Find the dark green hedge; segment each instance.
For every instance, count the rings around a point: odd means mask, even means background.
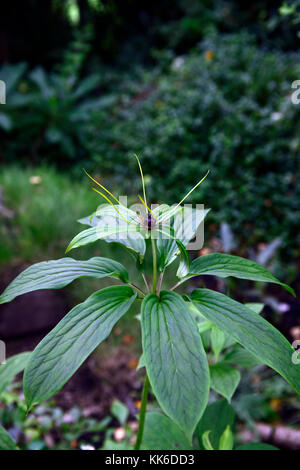
[[[213,208],[213,217],[215,221],[225,220],[246,239],[270,240],[280,235],[286,243],[295,247],[299,243],[300,189],[299,185],[300,109],[290,102],[291,82],[299,76],[299,57],[277,52],[269,52],[258,49],[248,36],[241,34],[233,36],[215,36],[205,41],[188,56],[176,59],[163,75],[155,70],[145,76],[143,85],[129,82],[126,89],[120,91],[119,104],[111,106],[95,124],[94,134],[98,139],[97,146],[93,141],[94,160],[98,169],[114,175],[127,190],[133,187],[126,182],[131,180],[135,163],[131,156],[134,151],[141,156],[146,174],[152,177],[147,189],[153,196],[168,202],[178,201],[209,168],[211,172],[204,184],[192,197],[193,202],[203,202]]]
[[[293,247],[299,246],[300,188],[299,184],[300,108],[290,102],[291,82],[300,77],[299,54],[263,50],[246,34],[235,35],[213,35],[203,41],[187,55],[178,57],[169,49],[157,54],[157,65],[149,69],[128,67],[129,72],[121,73],[110,68],[94,67],[94,74],[81,79],[80,68],[72,65],[73,75],[69,76],[63,67],[50,75],[39,69],[29,72],[21,65],[3,68],[0,74],[9,84],[7,104],[0,109],[1,156],[4,161],[50,162],[81,176],[83,166],[98,175],[108,178],[124,194],[140,191],[134,152],[140,155],[147,178],[149,195],[156,200],[172,203],[179,200],[209,169],[211,174],[190,200],[194,202],[202,202],[213,209],[210,216],[211,222],[227,221],[237,235],[248,242],[269,241],[280,235],[293,255]]]

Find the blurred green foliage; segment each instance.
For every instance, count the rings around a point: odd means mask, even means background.
[[[225,36],[214,35],[204,41],[187,56],[175,57],[162,74],[159,68],[144,74],[142,80],[127,81],[127,89],[121,89],[119,106],[113,105],[103,113],[96,126],[98,139],[94,160],[102,172],[117,175],[118,181],[129,191],[126,181],[135,168],[131,155],[133,150],[141,156],[145,172],[148,177],[148,190],[152,198],[171,203],[178,200],[210,169],[210,175],[191,198],[192,202],[202,202],[213,209],[209,217],[212,222],[227,221],[235,233],[250,243],[260,240],[270,241],[277,236],[282,236],[285,248],[299,245],[299,207],[300,189],[297,181],[299,174],[299,109],[290,102],[291,82],[299,76],[299,66],[293,55],[260,50],[246,34]]]
[[[138,179],[134,188],[130,182],[137,173],[133,153],[140,155],[146,173],[149,193],[152,200],[172,203],[179,200],[209,168],[212,172],[190,201],[203,202],[212,209],[208,220],[212,235],[221,220],[228,223],[241,244],[254,244],[259,241],[269,242],[280,235],[285,256],[295,258],[300,241],[299,221],[299,110],[290,100],[292,81],[299,78],[298,54],[290,51],[297,48],[297,22],[292,20],[293,4],[276,1],[258,1],[253,5],[221,0],[163,0],[159,3],[113,0],[47,0],[42,7],[36,2],[26,0],[19,9],[23,19],[19,32],[14,27],[13,3],[3,6],[3,58],[9,62],[0,68],[0,79],[5,81],[7,88],[6,105],[0,107],[0,162],[36,165],[45,164],[69,171],[79,181],[84,167],[118,187],[120,193],[133,194],[140,190]],[[0,255],[6,259],[11,251],[11,239],[2,244]],[[26,32],[26,45],[15,40]],[[26,256],[26,235],[20,252]],[[33,23],[36,27],[34,35],[31,31]]]
[[[125,2],[121,0],[45,0],[41,2],[37,0],[25,0],[21,2],[3,2],[0,20],[1,38],[1,59],[11,62],[28,61],[31,65],[42,64],[52,67],[61,55],[61,51],[65,49],[74,29],[89,25],[95,32],[93,43],[93,56],[100,57],[108,63],[120,62],[124,64],[141,61],[151,61],[151,48],[172,48],[178,53],[185,53],[212,31],[225,32],[238,32],[245,27],[256,35],[260,42],[285,49],[295,49],[299,44],[298,27],[290,21],[289,15],[279,15],[278,11],[283,3],[292,3],[281,0],[258,0],[254,3],[238,2],[231,0],[163,0],[159,2],[132,0]],[[21,20],[16,20],[16,9]]]
[[[63,257],[66,245],[80,228],[75,220],[91,213],[100,201],[90,189],[89,181],[81,176],[83,166],[120,194],[136,194],[142,191],[133,153],[139,153],[144,168],[148,193],[153,202],[176,203],[210,168],[210,175],[188,201],[212,207],[206,226],[206,238],[217,236],[219,223],[226,220],[236,237],[239,251],[280,237],[283,265],[279,268],[282,278],[288,277],[291,266],[288,261],[299,256],[300,237],[299,132],[299,108],[291,103],[291,83],[300,77],[299,52],[299,19],[294,2],[263,0],[250,5],[228,0],[163,0],[159,2],[110,0],[46,0],[42,2],[26,0],[17,8],[21,21],[15,21],[16,2],[7,2],[1,6],[1,57],[6,63],[0,67],[0,79],[5,81],[7,90],[6,104],[0,110],[0,268],[9,262],[17,265],[44,259]],[[51,402],[27,416],[22,399],[14,390],[8,390],[3,395],[0,410],[0,420],[24,449],[77,448],[87,443],[109,449],[127,447],[134,431],[128,427],[126,407],[118,402],[113,403],[110,415],[101,422],[85,417],[83,411],[75,408],[66,413]],[[258,419],[273,420],[279,417],[277,406],[298,408],[295,398],[290,396],[282,383],[269,378],[254,387],[249,373],[235,402],[239,418],[248,422]],[[100,243],[76,252],[75,257],[83,258],[98,255],[126,258],[122,249]],[[72,298],[81,301],[95,286],[78,282],[67,291]],[[114,439],[114,427],[119,425],[126,427],[126,439],[118,444]],[[293,420],[299,421],[298,413],[293,412]]]
[[[41,67],[37,67],[30,71],[25,63],[14,65],[4,65],[0,72],[1,78],[7,84],[6,95],[6,105],[1,109],[0,120],[0,126],[2,141],[2,153],[5,160],[23,158],[25,154],[31,163],[40,163],[44,160],[58,163],[62,166],[74,161],[82,160],[86,155],[86,145],[88,138],[87,129],[94,110],[99,108],[99,101],[90,95],[100,84],[99,74],[90,74],[82,78],[81,70],[90,48],[91,31],[86,28],[74,34],[74,38],[69,47],[65,52],[62,62],[56,67],[52,73],[48,73]]]
[[[80,181],[74,181],[69,177],[45,167],[21,169],[17,167],[10,167],[0,173],[0,183],[3,199],[2,203],[9,212],[9,217],[0,214],[0,260],[1,264],[15,258],[21,262],[42,259],[46,256],[63,257],[68,242],[78,230],[79,224],[75,221],[84,214],[90,214],[95,208],[99,199],[90,190],[89,185]]]
[[[128,448],[129,442],[133,435],[133,431],[128,423],[128,409],[117,400],[113,400],[110,413],[102,419],[86,416],[85,410],[75,406],[68,411],[62,409],[52,400],[35,408],[32,412],[28,414],[21,394],[14,385],[0,395],[0,420],[2,424],[8,431],[21,450],[95,450],[95,448],[111,449],[111,445],[119,446],[113,439],[117,426],[125,426],[120,429],[124,435],[122,444]],[[126,411],[126,418],[123,423],[113,410],[120,404]]]
[[[299,173],[299,109],[290,101],[291,83],[299,76],[300,68],[295,55],[258,48],[253,38],[244,32],[236,35],[211,34],[188,54],[177,57],[171,49],[155,53],[157,65],[151,68],[133,67],[126,72],[101,66],[94,66],[93,73],[81,79],[81,67],[86,58],[85,51],[78,51],[75,38],[62,64],[49,74],[39,67],[27,73],[24,65],[6,66],[0,72],[0,77],[9,77],[7,103],[0,116],[2,155],[7,159],[35,162],[45,161],[63,168],[69,167],[74,175],[82,174],[82,166],[113,181],[124,195],[139,191],[138,177],[136,187],[128,183],[137,173],[133,153],[137,152],[140,156],[147,176],[148,191],[152,200],[175,203],[210,169],[210,175],[189,202],[203,202],[214,210],[209,214],[212,223],[226,220],[240,239],[248,242],[269,241],[280,235],[285,250],[299,245],[299,205],[300,189],[297,180]],[[86,44],[91,39],[85,31]],[[296,255],[292,250],[284,254]]]

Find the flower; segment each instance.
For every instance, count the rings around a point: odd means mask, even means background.
[[[179,203],[172,207],[165,205],[160,205],[152,211],[148,205],[147,202],[145,186],[145,181],[141,164],[137,155],[135,155],[137,160],[141,176],[143,192],[143,199],[139,194],[138,197],[144,207],[143,214],[139,210],[135,212],[131,211],[125,206],[108,190],[85,171],[88,177],[110,196],[110,197],[119,204],[117,206],[107,195],[95,188],[91,188],[103,197],[113,208],[120,218],[128,224],[137,228],[137,231],[144,232],[142,231],[149,232],[156,230],[163,234],[164,232],[162,229],[168,228],[163,224],[167,222],[179,212],[183,209],[181,205],[187,198],[204,180],[208,176],[209,170],[205,175],[184,197]],[[101,210],[96,213],[96,215],[101,217]],[[111,211],[105,213],[112,215]]]
[[[86,174],[99,188],[91,188],[107,202],[100,205],[92,215],[79,220],[79,222],[90,227],[74,237],[67,248],[66,253],[72,249],[101,239],[107,242],[117,242],[126,247],[133,255],[138,257],[139,263],[143,262],[146,249],[145,239],[157,239],[157,247],[160,252],[164,251],[168,243],[168,256],[163,258],[166,266],[172,262],[180,252],[187,259],[185,247],[194,236],[209,210],[188,207],[181,205],[188,197],[204,180],[208,176],[209,170],[205,175],[182,199],[179,203],[172,206],[164,204],[148,206],[144,176],[139,157],[135,155],[139,167],[142,184],[143,197],[137,195],[140,202],[133,210],[127,207],[127,198],[117,197],[100,183],[85,171]]]

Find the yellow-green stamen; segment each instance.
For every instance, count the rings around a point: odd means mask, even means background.
[[[119,203],[117,204],[124,205],[122,204],[121,204],[119,200],[108,190],[96,180],[90,175],[88,173],[84,168],[84,171],[89,178],[96,184],[100,187],[107,193],[117,202]]]
[[[142,181],[143,192],[144,200],[146,206],[147,208],[147,203],[145,187],[144,177],[142,168],[139,158],[136,154],[134,154],[136,159],[137,160],[140,172]]]
[[[193,191],[203,182],[208,175],[210,170],[208,170],[204,177],[189,191],[179,203],[175,206],[174,211],[180,206]],[[164,217],[161,221],[161,222],[165,220],[165,218]]]
[[[146,208],[148,211],[154,218],[156,221],[156,219],[155,215],[154,215],[152,210],[150,209],[146,203],[141,197],[139,194],[138,197],[142,203]]]
[[[106,195],[99,191],[95,188],[92,188],[95,192],[99,194],[113,207],[120,216],[127,224],[131,224],[132,223],[126,220],[126,219],[120,212],[117,208],[109,199]]]

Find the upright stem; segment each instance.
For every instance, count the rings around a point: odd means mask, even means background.
[[[139,424],[137,437],[135,445],[134,450],[139,450],[142,442],[144,427],[146,411],[148,395],[149,385],[149,380],[147,374],[146,374],[142,395],[142,399],[139,417]]]
[[[174,285],[170,288],[171,291],[175,289],[179,286],[188,279],[183,279],[179,281]]]
[[[159,276],[158,280],[157,289],[158,293],[160,292],[162,284],[164,274],[164,270]]]
[[[132,283],[128,283],[128,285],[129,285],[135,289],[144,297],[146,296],[145,292],[137,286],[136,285]]]
[[[142,396],[141,406],[139,416],[139,424],[136,442],[135,445],[134,450],[139,450],[141,445],[143,436],[145,420],[147,404],[149,387],[149,379],[147,373],[146,374],[145,379],[143,387]],[[153,282],[152,291],[156,294],[157,284],[157,263],[156,248],[155,239],[151,238],[152,249],[153,263]]]
[[[153,292],[156,293],[157,281],[157,263],[156,248],[155,239],[153,238],[151,238],[152,249],[153,263]]]
[[[150,288],[146,277],[144,273],[142,273],[142,276],[146,287],[148,292],[150,292]]]

